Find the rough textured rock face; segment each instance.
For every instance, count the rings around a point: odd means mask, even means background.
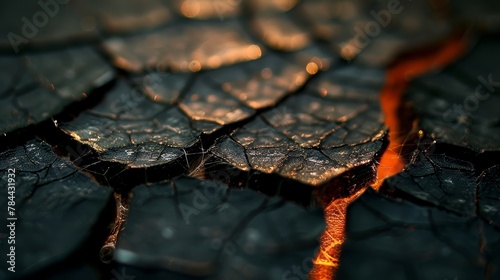
[[[61,51],[52,51],[36,54],[20,56],[6,55],[0,55],[2,80],[0,97],[2,106],[0,132],[4,133],[46,120],[62,111],[67,105],[84,99],[97,88],[114,79],[114,71],[106,61],[101,58],[92,46],[82,46]]]
[[[479,151],[498,151],[500,147],[500,129],[499,125],[500,117],[496,109],[496,105],[500,100],[500,69],[496,66],[500,62],[498,57],[488,55],[500,46],[500,41],[496,39],[484,39],[479,41],[472,52],[464,58],[439,73],[433,73],[421,78],[409,89],[408,98],[414,105],[419,116],[420,127],[439,141],[445,142]]]
[[[180,178],[164,184],[140,186],[134,189],[130,209],[130,214],[117,243],[116,260],[125,264],[143,266],[159,266],[168,270],[194,276],[208,276],[216,274],[222,279],[277,279],[298,260],[311,258],[311,253],[318,244],[316,238],[324,229],[322,212],[317,209],[309,211],[295,204],[275,198],[267,198],[251,190],[229,189],[225,185],[189,178]]]
[[[499,194],[499,165],[478,168],[474,163],[441,154],[433,155],[418,154],[414,162],[409,165],[405,171],[389,179],[383,187],[400,199],[391,199],[372,192],[367,193],[348,210],[347,239],[341,261],[348,265],[340,267],[339,279],[369,279],[372,275],[388,271],[386,279],[434,279],[475,278],[489,277],[494,280],[499,274],[500,260],[496,254],[500,244],[499,223],[500,204],[498,200]],[[358,263],[358,269],[353,268],[354,263]]]
[[[112,189],[104,186],[100,186],[77,169],[69,162],[58,157],[47,143],[37,140],[33,140],[23,145],[7,151],[0,154],[0,171],[3,178],[14,178],[14,190],[5,187],[0,190],[3,199],[0,205],[5,211],[5,217],[9,225],[8,236],[15,236],[14,243],[2,240],[1,248],[3,252],[11,252],[10,245],[15,245],[16,273],[32,273],[61,261],[67,257],[92,234],[92,227],[96,224],[106,205],[110,201]],[[3,277],[7,278],[9,271],[2,271]],[[15,173],[15,177],[7,175]],[[7,197],[16,197],[11,200]]]
[[[499,46],[500,12],[497,1],[458,1],[438,3],[434,1],[212,0],[43,1],[0,3],[0,176],[0,207],[4,221],[0,227],[0,279],[308,279],[496,279],[500,277],[500,224],[500,140],[498,105],[500,88]],[[383,169],[396,169],[387,179]]]
[[[274,173],[312,185],[320,185],[353,168],[373,162],[376,155],[381,151],[383,138],[386,132],[377,96],[383,81],[382,71],[358,69],[347,65],[337,71],[331,70],[320,74],[303,90],[291,96],[276,107],[266,111],[227,137],[220,138],[214,149],[215,154],[242,170],[254,169],[264,173]],[[349,81],[357,71],[361,71],[377,80],[379,84],[373,84],[368,81],[363,84],[350,85]]]

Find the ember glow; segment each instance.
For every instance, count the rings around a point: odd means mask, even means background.
[[[377,181],[371,186],[375,189],[378,190],[382,184],[383,180],[401,171],[407,163],[402,155],[403,148],[407,145],[414,145],[409,139],[415,140],[418,135],[419,131],[415,129],[411,120],[402,118],[401,115],[403,109],[403,94],[411,80],[416,77],[436,69],[442,68],[462,56],[469,46],[469,42],[466,37],[459,35],[451,38],[440,46],[427,51],[405,56],[387,70],[386,79],[386,83],[380,95],[380,100],[385,117],[386,126],[389,127],[389,144],[380,161],[377,172]]]
[[[415,131],[412,123],[407,120],[401,118],[401,111],[403,104],[403,94],[411,79],[430,71],[443,67],[460,57],[468,48],[469,42],[465,36],[455,36],[434,49],[410,55],[404,56],[390,67],[387,71],[385,85],[382,90],[380,100],[385,117],[385,123],[389,130],[389,144],[382,156],[377,171],[377,180],[370,186],[376,190],[379,189],[386,178],[402,171],[407,163],[406,158],[401,153],[408,139],[415,139],[422,131]],[[314,266],[310,273],[310,278],[315,280],[326,279],[334,279],[339,265],[341,250],[345,237],[346,214],[348,206],[365,191],[366,187],[347,198],[337,199],[331,202],[325,209],[326,230],[321,238],[320,250],[314,261]]]
[[[341,247],[344,241],[345,235],[345,227],[347,207],[350,203],[363,194],[366,188],[364,188],[347,198],[337,199],[331,202],[325,209],[326,228],[324,233],[321,238],[321,243],[319,251],[313,262],[314,264],[313,268],[310,273],[310,278],[315,280],[328,279],[332,279],[335,277],[335,273],[339,265],[339,260],[341,251]]]

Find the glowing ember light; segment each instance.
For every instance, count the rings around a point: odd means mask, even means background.
[[[447,41],[441,46],[430,51],[422,52],[409,56],[405,57],[390,67],[387,72],[386,79],[386,83],[382,91],[380,99],[383,111],[385,115],[385,122],[389,129],[389,145],[382,156],[377,172],[377,180],[372,187],[377,191],[380,187],[384,179],[393,175],[401,171],[406,166],[405,158],[401,156],[402,149],[409,140],[415,138],[417,133],[421,136],[423,132],[415,130],[409,120],[402,119],[400,110],[403,102],[403,94],[408,85],[409,80],[437,68],[441,68],[463,55],[467,49],[468,45],[468,40],[464,37],[460,35],[452,38]]]
[[[367,188],[366,187],[359,190],[349,197],[333,200],[325,209],[326,228],[321,238],[320,250],[314,260],[314,266],[310,273],[310,279],[333,279],[338,268],[341,248],[345,238],[345,230],[346,214],[348,205],[364,193]]]
[[[209,57],[207,60],[208,67],[213,68],[217,68],[221,66],[222,62],[221,58],[218,56],[211,56],[213,57]]]
[[[197,72],[201,70],[201,65],[199,61],[195,60],[194,60],[189,63],[189,70],[192,72]]]
[[[296,5],[297,1],[298,0],[275,0],[273,1],[269,1],[279,9],[282,11],[287,11],[289,10]]]
[[[378,191],[384,179],[403,170],[406,164],[400,153],[407,138],[412,129],[411,123],[405,126],[402,122],[400,111],[402,103],[402,96],[408,84],[409,80],[437,68],[443,67],[464,54],[468,46],[468,40],[460,35],[450,39],[440,46],[430,51],[404,57],[388,69],[386,83],[382,91],[380,99],[385,118],[385,122],[389,129],[389,146],[383,154],[377,170],[377,181],[370,186]],[[345,227],[347,207],[367,189],[363,188],[350,197],[334,200],[325,209],[325,218],[327,225],[321,240],[320,250],[314,261],[314,266],[309,275],[310,279],[318,280],[323,279],[334,279],[338,268],[341,248],[345,238]],[[423,131],[412,131],[416,134],[423,135]]]
[[[261,57],[262,53],[260,47],[257,45],[252,45],[247,48],[247,57],[250,59],[256,59],[260,57]]]
[[[200,4],[196,1],[184,1],[181,6],[181,11],[183,15],[189,18],[193,18],[197,16],[200,12]]]
[[[306,71],[310,74],[312,75],[317,73],[319,69],[318,65],[314,62],[309,62],[306,67]]]

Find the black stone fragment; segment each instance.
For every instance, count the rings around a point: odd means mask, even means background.
[[[471,52],[464,58],[440,72],[429,74],[415,81],[406,94],[406,98],[413,106],[418,118],[418,125],[423,131],[436,141],[443,143],[448,143],[478,151],[500,151],[500,115],[498,111],[498,104],[500,100],[500,69],[498,65],[500,61],[495,54],[500,46],[500,40],[491,38],[485,38],[480,41]]]
[[[0,133],[4,133],[46,120],[60,112],[68,105],[84,99],[97,88],[107,83],[114,78],[114,71],[96,52],[91,46],[82,46],[68,49],[45,52],[18,57],[13,55],[0,55]]]
[[[324,227],[321,210],[308,210],[277,198],[268,198],[251,190],[239,189],[230,189],[218,183],[186,177],[182,177],[163,184],[138,186],[134,190],[128,218],[119,237],[115,259],[120,263],[141,267],[160,268],[188,275],[204,276],[213,279],[277,279],[295,264],[300,265],[304,259],[311,260],[317,241]]]
[[[24,145],[0,154],[0,173],[2,178],[13,178],[15,182],[15,194],[12,189],[8,189],[6,184],[0,190],[2,200],[0,205],[4,211],[4,221],[9,218],[17,218],[17,220],[6,220],[15,223],[15,274],[3,269],[0,273],[2,279],[28,275],[63,260],[79,246],[89,235],[101,212],[109,201],[111,189],[99,185],[69,163],[56,155],[48,144],[34,139]],[[10,246],[4,238],[0,244],[1,252],[9,252]],[[2,262],[6,262],[7,254],[2,254],[1,258]],[[13,211],[14,216],[8,212],[8,206],[14,207],[9,211]],[[11,169],[15,169],[15,178],[8,175],[14,173]]]
[[[500,249],[500,200],[500,175],[498,162],[485,168],[466,157],[459,158],[438,153],[430,154],[417,152],[410,165],[402,172],[388,179],[382,187],[382,192],[389,192],[393,199],[369,191],[350,206],[347,215],[347,240],[343,248],[338,279],[373,279],[374,275],[384,274],[384,279],[496,279],[500,273],[500,260],[496,252]]]
[[[231,135],[220,138],[211,150],[213,154],[243,171],[255,170],[269,174],[275,174],[314,186],[319,186],[329,182],[334,178],[359,166],[367,166],[375,164],[375,159],[383,149],[383,141],[386,131],[378,99],[378,93],[383,82],[382,72],[376,69],[361,69],[355,66],[347,66],[321,73],[303,89],[274,108],[264,112],[244,126],[235,130]],[[360,83],[355,84],[351,81],[360,73],[364,74]]]

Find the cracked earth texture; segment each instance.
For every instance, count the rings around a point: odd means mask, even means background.
[[[2,179],[0,208],[5,225],[0,226],[0,279],[227,279],[398,279],[500,279],[500,115],[497,108],[500,103],[500,6],[497,1],[426,1],[222,0],[70,1],[9,1],[0,5],[0,174]],[[15,216],[15,273],[7,270],[12,231],[6,226]],[[15,168],[15,194],[7,179]]]

